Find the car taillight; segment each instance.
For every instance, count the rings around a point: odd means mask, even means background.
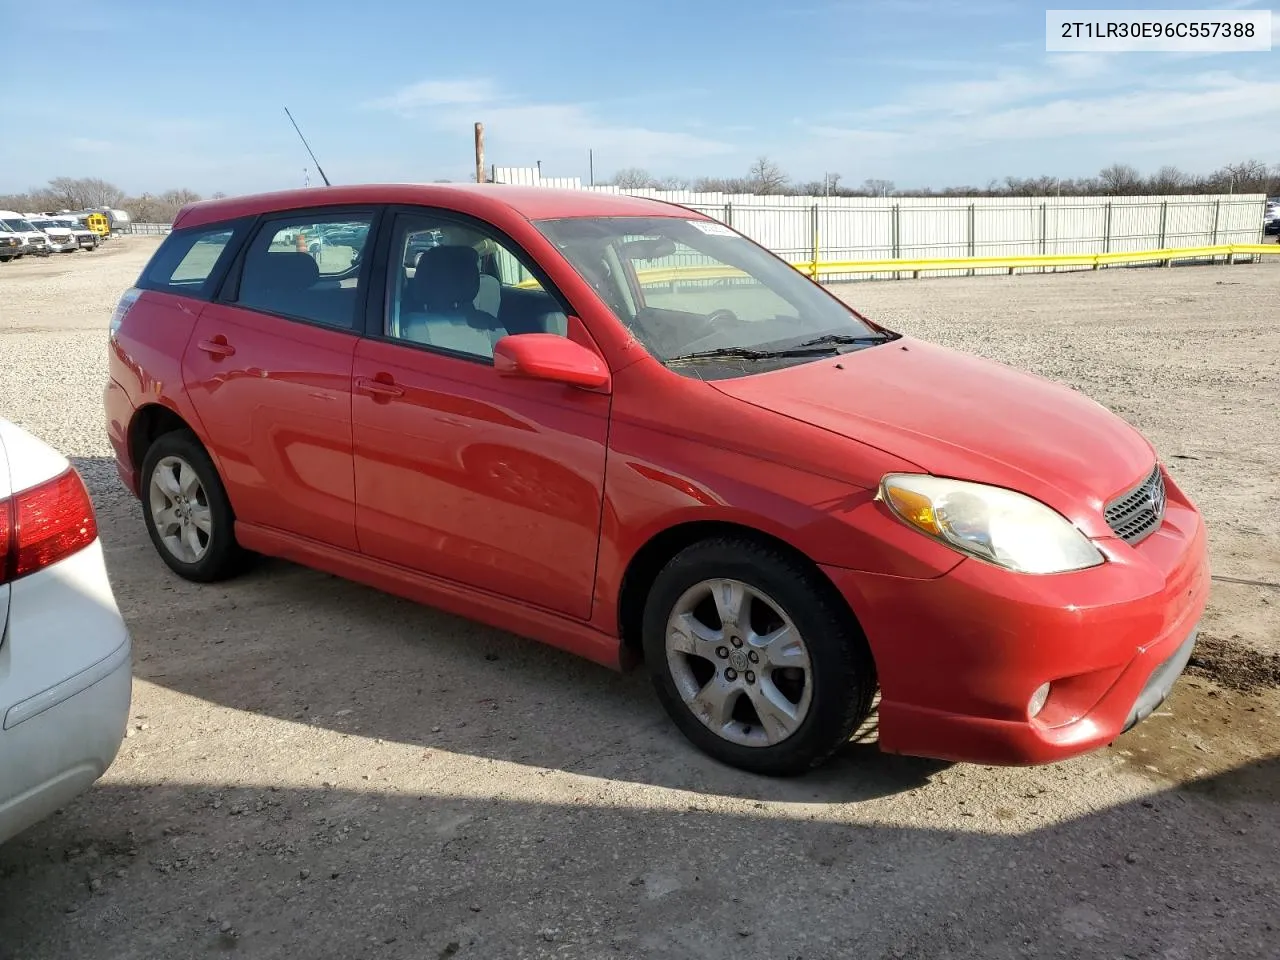
[[[109,324],[109,336],[114,337],[130,309],[140,296],[142,291],[135,287],[128,290],[122,295],[115,308]]]
[[[73,467],[54,479],[18,493],[6,500],[0,501],[0,584],[7,583],[48,567],[92,544],[98,535],[94,510],[83,481]]]

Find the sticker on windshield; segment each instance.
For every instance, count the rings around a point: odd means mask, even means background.
[[[726,226],[718,222],[713,221],[689,220],[688,223],[696,229],[705,234],[710,236],[729,237],[735,237],[739,236]]]

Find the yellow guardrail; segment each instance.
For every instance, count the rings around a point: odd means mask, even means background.
[[[1234,244],[1119,252],[948,258],[906,258],[847,261],[811,261],[792,263],[793,267],[815,279],[824,275],[858,273],[917,273],[929,271],[1007,269],[1010,273],[1018,269],[1075,266],[1098,267],[1145,262],[1172,262],[1178,260],[1224,258],[1230,263],[1236,256],[1280,255],[1279,244]],[[718,266],[681,266],[643,269],[637,271],[637,279],[642,283],[651,284],[718,279],[746,278],[747,274],[733,267]],[[533,288],[540,286],[536,280],[528,279],[515,284],[520,287]]]
[[[918,273],[928,271],[957,270],[1005,269],[1011,273],[1017,269],[1071,266],[1085,266],[1097,269],[1102,266],[1149,262],[1171,262],[1176,260],[1224,258],[1230,262],[1237,256],[1280,255],[1280,244],[1225,244],[1196,247],[1169,248],[1122,252],[947,258],[908,258],[849,261],[810,261],[792,264],[799,270],[816,279],[827,274],[850,273]]]

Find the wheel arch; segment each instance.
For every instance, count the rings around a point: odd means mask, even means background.
[[[180,414],[164,403],[154,402],[139,407],[135,412],[128,427],[127,439],[129,455],[135,469],[140,471],[149,449],[162,435],[177,431],[186,431],[203,444],[195,430]]]
[[[715,538],[731,537],[755,542],[778,551],[812,575],[815,582],[849,618],[851,623],[861,632],[862,628],[855,611],[821,567],[802,551],[784,539],[744,523],[720,520],[698,520],[678,523],[657,532],[635,552],[626,566],[619,591],[617,612],[619,636],[624,653],[624,662],[630,665],[638,664],[643,656],[641,632],[644,604],[654,581],[665,565],[680,552],[693,544]]]

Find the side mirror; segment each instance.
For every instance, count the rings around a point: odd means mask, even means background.
[[[538,333],[508,335],[499,340],[494,349],[494,367],[502,375],[555,382],[591,389],[607,388],[611,382],[611,375],[603,360],[594,353],[581,345],[557,334]]]

